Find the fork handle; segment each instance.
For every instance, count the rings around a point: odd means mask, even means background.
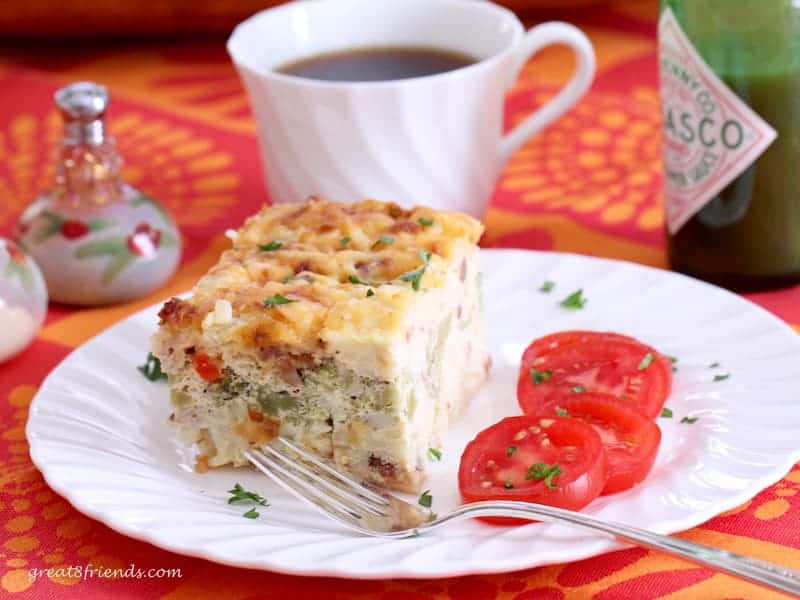
[[[800,572],[772,563],[684,540],[673,536],[663,535],[621,523],[603,521],[587,515],[554,507],[530,503],[506,501],[487,501],[464,505],[436,521],[435,525],[457,518],[486,516],[497,517],[513,517],[554,522],[565,522],[584,529],[603,532],[636,545],[662,551],[717,570],[800,597]]]

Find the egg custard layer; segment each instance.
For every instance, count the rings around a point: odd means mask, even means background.
[[[418,493],[430,457],[450,423],[487,378],[489,366],[481,304],[477,242],[484,228],[468,215],[419,207],[407,211],[394,204],[370,200],[345,205],[313,199],[303,204],[282,204],[263,208],[237,232],[233,246],[197,284],[188,299],[171,298],[160,311],[160,327],[153,340],[153,351],[168,375],[173,413],[171,420],[184,443],[197,445],[197,469],[248,463],[242,453],[251,445],[263,444],[279,434],[333,461],[338,468],[378,485]]]

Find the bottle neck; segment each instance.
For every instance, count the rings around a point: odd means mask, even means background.
[[[56,166],[54,197],[59,204],[75,207],[104,205],[122,201],[124,197],[124,188],[120,173],[122,161],[116,150],[113,139],[104,135],[102,119],[89,122],[66,122],[64,128],[64,135]]]
[[[99,145],[103,143],[105,138],[105,131],[103,119],[98,118],[88,121],[78,119],[64,122],[63,131],[63,145]]]

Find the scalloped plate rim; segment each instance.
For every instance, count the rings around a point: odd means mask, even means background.
[[[39,398],[59,375],[58,371],[83,347],[130,320],[152,311],[164,301],[160,301],[128,316],[93,336],[71,351],[44,379],[31,403],[25,430],[31,459],[49,486],[66,500],[79,512],[102,523],[118,533],[171,552],[234,567],[254,569],[293,575],[371,580],[394,578],[423,579],[436,579],[479,574],[497,574],[586,559],[632,545],[609,538],[598,537],[582,551],[570,546],[563,554],[541,560],[526,559],[522,556],[515,560],[495,559],[482,566],[470,565],[476,559],[460,560],[466,566],[440,571],[424,572],[417,568],[354,573],[346,568],[328,568],[312,569],[297,567],[278,562],[272,563],[267,559],[255,560],[236,558],[206,550],[201,546],[166,540],[144,528],[114,519],[110,512],[72,492],[66,482],[62,482],[54,471],[50,470],[40,452],[34,418]],[[651,531],[667,534],[688,530],[740,505],[783,478],[800,459],[800,441],[798,447],[777,466],[760,478],[752,479],[747,489],[717,501],[713,507],[703,511],[697,511],[682,518],[665,521],[650,527]],[[481,254],[506,255],[521,254],[580,259],[625,268],[659,272],[661,276],[683,279],[746,303],[749,307],[780,326],[787,333],[797,336],[791,326],[769,311],[737,294],[683,274],[651,266],[618,259],[590,256],[576,253],[503,248],[481,248]],[[800,351],[800,338],[796,342]]]

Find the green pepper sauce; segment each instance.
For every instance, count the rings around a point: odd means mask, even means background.
[[[787,0],[665,0],[661,6],[671,8],[684,31],[708,65],[734,93],[777,131],[778,135],[763,154],[669,238],[670,265],[677,270],[738,290],[776,287],[800,281],[800,9]]]

